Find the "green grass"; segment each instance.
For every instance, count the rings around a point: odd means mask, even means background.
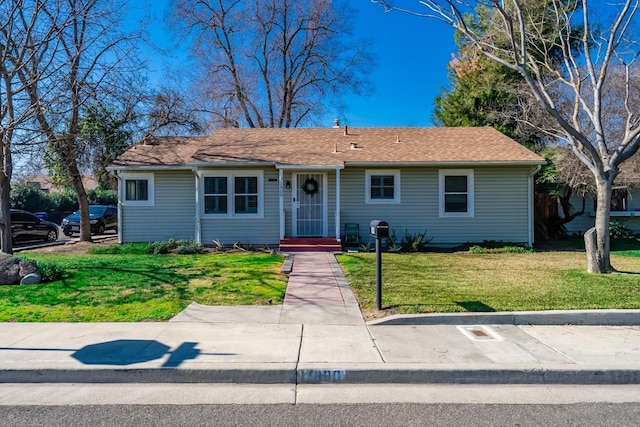
[[[193,301],[209,305],[241,305],[275,303],[282,301],[286,287],[286,277],[280,273],[282,257],[273,255],[252,253],[244,254],[164,255],[141,254],[136,248],[125,245],[118,250],[128,254],[45,255],[32,253],[23,256],[34,260],[54,263],[62,267],[69,273],[69,277],[55,282],[29,286],[0,287],[0,321],[161,321],[173,317]]]
[[[586,273],[586,258],[583,252],[558,251],[527,253],[474,254],[466,252],[451,253],[397,254],[383,253],[383,308],[389,313],[470,312],[541,310],[566,309],[640,309],[640,273],[640,252],[636,243],[635,248],[612,255],[612,263],[618,270],[636,273],[599,275]],[[337,256],[351,286],[365,312],[375,308],[375,254],[361,253]]]
[[[90,254],[27,254],[22,256],[62,266],[69,274],[65,279],[41,285],[0,287],[0,321],[161,321],[173,317],[193,301],[209,305],[250,305],[282,302],[286,288],[286,277],[279,272],[283,257],[258,253],[186,255],[154,255],[146,253],[146,245],[124,245],[93,249]],[[527,253],[445,253],[383,254],[383,306],[388,314],[395,313],[511,311],[569,309],[640,309],[640,239],[626,239],[612,243],[612,263],[618,270],[630,273],[602,275],[586,274],[586,256],[579,250],[580,241],[558,242],[556,247],[577,249]],[[367,315],[375,308],[375,253],[338,255],[349,282]]]

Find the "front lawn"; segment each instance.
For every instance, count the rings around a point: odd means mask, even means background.
[[[583,251],[553,251],[518,254],[514,253],[478,254],[463,252],[453,253],[383,254],[383,293],[382,304],[385,314],[404,313],[512,311],[570,309],[640,309],[640,250],[625,248],[624,256],[613,252],[612,263],[618,270],[633,273],[600,275],[586,273],[586,257]],[[375,312],[375,253],[359,253],[338,255],[338,259],[367,317],[380,316]]]
[[[243,305],[277,303],[283,300],[286,287],[286,277],[280,273],[282,256],[257,253],[184,255],[122,254],[45,254],[30,253],[21,256],[35,260],[53,263],[62,267],[69,273],[69,277],[54,282],[36,285],[0,287],[0,321],[158,321],[170,319],[193,301],[209,305]]]

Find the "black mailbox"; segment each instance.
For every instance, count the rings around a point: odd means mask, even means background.
[[[387,222],[379,220],[374,220],[370,222],[370,234],[378,239],[385,238],[389,238],[389,226]]]

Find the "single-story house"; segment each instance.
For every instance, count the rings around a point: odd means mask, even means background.
[[[206,137],[156,137],[130,148],[109,168],[117,174],[119,185],[119,242],[146,242],[169,239],[192,239],[205,245],[219,242],[228,245],[236,242],[276,246],[286,239],[320,237],[339,241],[347,224],[358,224],[363,241],[370,242],[369,223],[376,219],[386,221],[398,237],[425,231],[432,245],[449,246],[486,240],[533,243],[533,176],[545,160],[493,128],[350,128],[346,127],[327,128],[261,129],[219,129]]]

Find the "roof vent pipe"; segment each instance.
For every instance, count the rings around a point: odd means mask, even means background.
[[[338,118],[334,119],[334,123],[333,128],[340,128],[340,119],[336,119]]]
[[[347,136],[348,134],[348,128],[345,124],[344,129],[344,136]]]

